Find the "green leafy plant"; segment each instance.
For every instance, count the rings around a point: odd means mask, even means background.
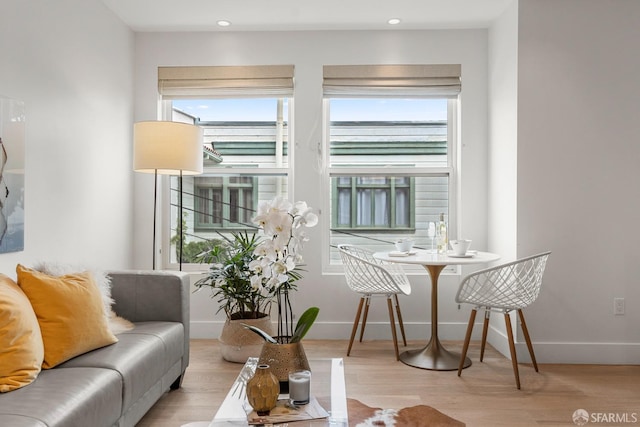
[[[230,320],[241,319],[260,318],[268,315],[272,297],[263,289],[252,285],[251,278],[253,274],[249,267],[250,263],[256,259],[254,252],[259,242],[258,235],[246,232],[234,232],[231,239],[222,235],[223,240],[198,256],[200,262],[211,264],[208,274],[195,283],[197,290],[208,288],[212,291],[212,298],[216,298],[219,305],[218,313],[222,309]]]

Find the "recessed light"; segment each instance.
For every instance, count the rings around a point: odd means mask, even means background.
[[[217,25],[222,27],[226,27],[231,25],[231,22],[226,20],[219,20],[218,22],[217,20]]]
[[[401,21],[400,19],[396,18],[392,18],[388,20],[388,24],[392,25],[396,25],[400,23]]]

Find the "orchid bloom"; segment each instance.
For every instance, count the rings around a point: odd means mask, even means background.
[[[262,241],[256,248],[254,253],[258,259],[252,262],[250,268],[253,274],[251,278],[254,288],[259,281],[263,286],[269,289],[277,289],[283,284],[290,280],[289,273],[295,269],[303,260],[300,254],[303,244],[308,239],[304,231],[305,228],[317,225],[318,217],[304,201],[300,201],[293,204],[282,197],[277,197],[269,202],[260,202],[256,216],[252,219],[263,231],[269,239]]]

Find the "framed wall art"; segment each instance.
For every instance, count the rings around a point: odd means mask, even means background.
[[[16,252],[24,250],[24,221],[25,215],[24,211],[25,155],[25,104],[21,101],[0,96],[0,253]]]

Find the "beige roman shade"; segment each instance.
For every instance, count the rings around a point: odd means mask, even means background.
[[[158,89],[163,99],[208,98],[240,97],[244,96],[253,97],[291,97],[293,93],[294,65],[264,65],[262,66],[192,66],[158,67]]]
[[[325,97],[382,97],[386,96],[427,97],[455,97],[461,92],[461,64],[429,64],[427,65],[329,65],[323,67],[323,92]]]

